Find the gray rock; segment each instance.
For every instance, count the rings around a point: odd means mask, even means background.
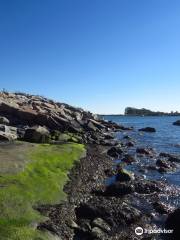
[[[73,229],[78,229],[79,228],[78,224],[71,219],[71,220],[68,221],[68,226]]]
[[[29,142],[42,143],[48,143],[50,139],[50,133],[47,129],[47,128],[39,126],[34,126],[36,127],[29,128],[25,131],[24,140]]]
[[[111,229],[109,225],[110,224],[108,224],[101,218],[97,218],[93,220],[92,225],[93,227],[97,227],[106,232],[112,231],[111,230]]]
[[[133,162],[137,162],[136,161],[135,157],[132,156],[128,154],[126,154],[122,160],[124,162],[128,163],[129,164]]]
[[[159,201],[155,202],[153,204],[154,209],[159,213],[162,214],[166,214],[172,212],[172,207],[171,206]]]
[[[4,124],[9,125],[10,121],[5,117],[0,116],[0,124]]]
[[[98,227],[94,227],[92,230],[92,236],[98,239],[102,239],[103,240],[104,238],[104,234],[102,230]]]
[[[171,167],[169,163],[167,161],[160,159],[159,158],[156,162],[156,165],[160,167],[166,168],[170,168]]]
[[[180,208],[177,208],[173,213],[169,214],[167,219],[165,223],[166,230],[167,229],[171,229],[173,230],[173,234],[171,234],[171,239],[175,240],[176,239],[180,239],[180,229],[179,225],[180,219]]]
[[[123,152],[123,150],[119,147],[113,147],[111,148],[107,151],[107,153],[108,155],[114,158],[118,158]]]
[[[9,132],[6,132],[0,131],[0,141],[4,142],[5,140],[5,142],[8,141],[13,141],[17,139],[17,135]]]
[[[122,196],[128,194],[130,194],[134,192],[134,186],[130,183],[120,182],[116,182],[106,187],[105,194],[107,196]]]
[[[180,126],[180,120],[177,120],[177,121],[173,123],[173,125]]]
[[[151,127],[145,127],[147,128],[143,128],[139,129],[139,131],[150,132],[156,132],[156,129]]]
[[[152,149],[148,148],[137,148],[136,151],[137,153],[147,155],[151,155],[152,153]]]
[[[117,172],[116,179],[116,181],[121,181],[121,182],[134,180],[134,176],[133,173],[131,173],[128,171],[124,169],[120,166],[119,166],[117,170],[118,174]]]

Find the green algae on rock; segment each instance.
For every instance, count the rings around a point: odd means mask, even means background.
[[[72,168],[73,164],[83,156],[85,152],[84,146],[80,144],[70,143],[68,144],[57,145],[41,144],[34,144],[28,149],[26,145],[26,152],[22,154],[28,159],[24,167],[23,171],[8,173],[1,173],[0,182],[1,189],[0,194],[0,235],[3,240],[40,240],[49,239],[48,235],[37,230],[32,226],[37,223],[46,219],[38,213],[34,208],[41,204],[51,204],[58,203],[66,198],[66,196],[63,190],[64,185],[68,179],[68,171]],[[23,143],[21,147],[23,148]]]

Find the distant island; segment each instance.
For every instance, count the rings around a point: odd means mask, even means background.
[[[171,111],[170,113],[157,111],[152,111],[148,109],[142,108],[141,109],[130,107],[126,107],[128,108],[125,108],[124,114],[104,114],[98,115],[99,117],[110,116],[180,116],[180,112],[176,111],[175,112]]]
[[[152,111],[148,109],[143,108],[141,109],[129,107],[128,106],[125,110],[125,114],[124,112],[125,115],[134,116],[180,116],[180,113],[176,111],[174,112],[172,111],[169,113],[157,111]]]

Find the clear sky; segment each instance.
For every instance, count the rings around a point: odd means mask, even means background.
[[[84,108],[96,113],[123,113],[126,106],[141,107],[165,111],[176,110],[180,111],[180,0],[174,0],[0,0],[0,87],[12,91],[23,91],[46,96],[56,100]]]

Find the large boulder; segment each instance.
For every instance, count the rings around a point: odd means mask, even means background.
[[[135,157],[131,156],[133,155],[125,154],[124,159],[123,157],[121,161],[126,162],[124,163],[130,164],[134,162],[136,162],[136,161]]]
[[[17,135],[9,132],[6,132],[0,131],[0,141],[2,142],[13,141],[17,139]]]
[[[104,194],[107,196],[117,196],[115,197],[122,196],[128,194],[130,194],[134,192],[134,187],[131,183],[127,182],[116,182],[112,184],[108,186],[107,186]]]
[[[136,151],[136,153],[146,155],[152,155],[153,154],[153,150],[150,148],[137,148]]]
[[[162,191],[161,186],[160,187],[156,181],[154,181],[143,180],[135,182],[135,192],[139,193],[140,194],[149,194],[157,192],[161,192]]]
[[[156,132],[156,129],[152,127],[147,127],[139,129],[139,131],[150,132]]]
[[[0,124],[0,141],[12,141],[17,139],[18,138],[17,129],[16,127],[4,125],[5,124]]]
[[[167,160],[171,162],[175,162],[180,163],[180,157],[175,155],[163,152],[159,154],[159,157],[167,158]]]
[[[123,153],[123,150],[119,147],[111,147],[107,152],[107,153],[110,157],[117,158]]]
[[[47,128],[40,126],[34,126],[34,127],[26,129],[24,137],[24,140],[29,142],[42,143],[48,143],[50,140],[50,133],[47,129]]]
[[[169,239],[176,240],[176,239],[180,239],[180,229],[179,225],[180,221],[180,208],[176,209],[173,213],[169,214],[169,215],[166,221],[165,225],[166,229],[171,230],[173,230],[173,232],[174,233],[170,234]]]
[[[129,181],[134,180],[134,176],[133,173],[131,173],[128,171],[124,169],[120,166],[118,166],[117,169],[116,181],[125,182]]]
[[[177,120],[177,121],[173,123],[173,125],[180,126],[180,120]]]

